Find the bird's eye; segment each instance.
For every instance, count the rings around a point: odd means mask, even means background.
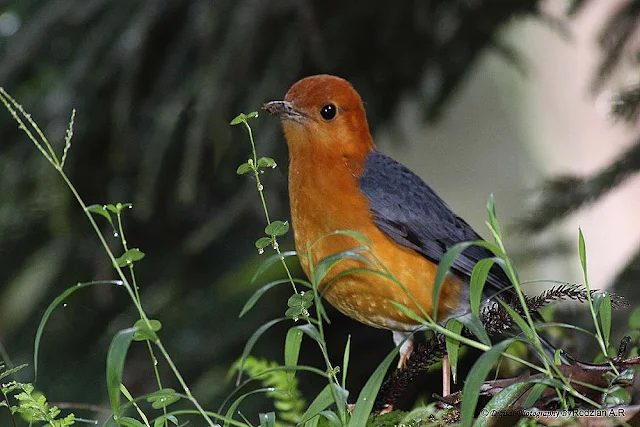
[[[327,104],[322,107],[320,111],[321,116],[326,120],[331,120],[336,117],[337,110],[334,104]]]

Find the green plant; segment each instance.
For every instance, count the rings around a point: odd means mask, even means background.
[[[176,411],[170,414],[166,408],[172,403],[183,398],[189,400],[210,427],[215,426],[214,418],[225,419],[225,417],[204,410],[192,393],[157,333],[161,327],[161,323],[148,317],[141,303],[134,267],[134,263],[144,258],[144,254],[140,249],[128,247],[122,223],[122,214],[133,206],[128,203],[121,203],[87,206],[64,170],[65,162],[70,152],[76,110],[72,112],[62,155],[58,157],[52,146],[37,124],[15,99],[8,94],[4,89],[0,87],[0,100],[33,144],[63,180],[85,214],[119,278],[117,281],[109,280],[80,283],[67,289],[49,305],[39,325],[34,344],[34,368],[37,379],[39,343],[48,319],[53,310],[75,291],[99,284],[117,285],[127,292],[140,318],[132,327],[119,331],[113,338],[107,355],[106,372],[109,399],[113,413],[108,424],[150,427],[149,421],[137,405],[135,406],[144,422],[124,416],[124,412],[135,403],[122,384],[122,378],[127,350],[133,341],[145,341],[149,352],[157,383],[158,390],[150,395],[144,396],[154,409],[162,409],[162,414],[155,417],[154,427],[167,426],[171,423],[178,425],[175,414],[189,413],[192,411]],[[185,394],[176,393],[173,389],[164,388],[157,367],[158,362],[154,350],[154,346],[162,355]],[[94,219],[94,214],[106,219],[112,228],[114,237],[119,237],[123,248],[123,253],[117,257],[108,244],[102,231]],[[131,403],[123,405],[120,400],[121,393],[127,397]],[[23,389],[26,402],[31,394]],[[43,403],[36,399],[35,404]],[[130,275],[125,274],[125,268]]]

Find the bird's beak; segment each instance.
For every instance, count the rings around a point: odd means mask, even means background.
[[[273,115],[278,117],[282,120],[289,120],[297,122],[301,122],[305,120],[308,116],[300,111],[295,109],[291,103],[287,101],[272,101],[264,104],[263,109]]]

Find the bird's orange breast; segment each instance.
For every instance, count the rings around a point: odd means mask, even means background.
[[[304,270],[309,277],[310,270],[307,258],[307,248],[318,239],[336,230],[351,230],[359,232],[371,242],[367,245],[379,260],[407,290],[424,310],[431,315],[433,310],[432,292],[437,266],[413,250],[398,244],[377,228],[371,217],[367,198],[359,191],[358,180],[363,160],[324,150],[298,155],[292,151],[289,173],[289,187],[292,220],[296,247]],[[400,286],[387,278],[371,273],[352,273],[338,277],[340,273],[353,268],[373,268],[364,262],[353,259],[345,258],[332,268],[319,285],[321,291],[330,284],[324,295],[331,304],[345,314],[361,322],[372,326],[396,330],[415,330],[416,323],[392,305],[390,301],[401,303],[419,314],[419,310]],[[323,238],[311,249],[311,258],[314,265],[328,256],[363,245],[353,237],[337,234]],[[441,290],[439,306],[439,319],[445,318],[459,306],[461,283],[455,276],[448,276]],[[374,256],[362,253],[374,262]]]

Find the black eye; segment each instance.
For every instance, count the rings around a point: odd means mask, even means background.
[[[326,120],[332,120],[336,115],[337,110],[334,104],[327,104],[322,107],[320,113],[322,117]]]

